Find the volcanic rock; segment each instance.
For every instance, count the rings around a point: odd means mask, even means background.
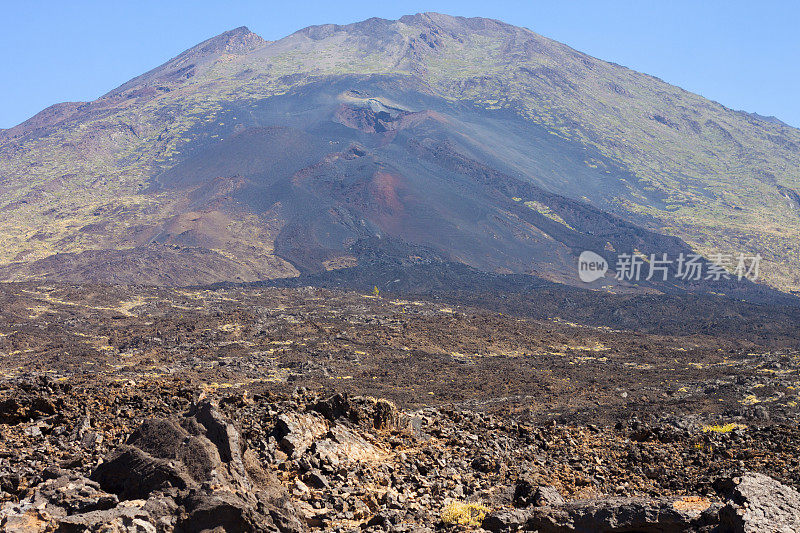
[[[749,472],[740,477],[735,477],[724,481],[720,484],[723,491],[727,493],[729,501],[720,512],[721,531],[734,533],[760,533],[764,532],[785,533],[800,531],[800,492],[762,474]]]
[[[263,470],[241,440],[238,432],[210,402],[200,402],[180,421],[160,419],[147,420],[93,472],[92,477],[105,489],[125,499],[164,499],[163,493],[177,488],[175,499],[185,510],[185,516],[176,525],[176,531],[227,531],[232,532],[303,531],[304,527],[288,503],[288,496],[275,478]]]
[[[640,533],[654,533],[692,531],[697,531],[705,525],[715,523],[715,509],[708,501],[697,498],[682,499],[668,498],[657,499],[612,497],[605,499],[581,500],[541,507],[532,507],[524,510],[506,511],[488,515],[483,522],[483,527],[491,531],[513,531],[519,529],[541,533],[607,533],[623,531],[634,531]]]

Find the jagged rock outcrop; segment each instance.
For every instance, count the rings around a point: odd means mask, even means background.
[[[276,478],[264,470],[242,441],[236,428],[224,418],[210,402],[203,402],[193,407],[182,420],[151,419],[146,421],[93,472],[92,477],[103,489],[125,500],[153,500],[155,504],[180,507],[174,526],[175,531],[278,532],[297,532],[305,529]]]
[[[385,430],[392,429],[404,429],[409,425],[409,420],[401,414],[393,403],[387,400],[364,397],[350,397],[345,394],[337,394],[322,400],[311,406],[311,409],[321,414],[331,422],[344,419],[362,427],[369,429]]]
[[[513,503],[516,508],[524,508],[533,505],[537,506],[556,505],[564,504],[564,499],[554,487],[550,486],[536,486],[527,480],[521,480],[515,487],[513,498]]]
[[[315,414],[285,413],[279,416],[275,426],[274,433],[281,449],[289,456],[299,456],[318,438],[325,434],[329,428],[325,419]]]
[[[731,533],[787,533],[800,531],[800,492],[763,474],[748,472],[740,477],[736,477],[719,482],[719,488],[728,496],[728,503],[720,512],[721,531]]]
[[[641,533],[696,532],[709,530],[716,524],[718,507],[713,505],[707,500],[695,497],[650,499],[644,498],[611,497],[603,499],[579,500],[559,503],[557,498],[549,505],[529,507],[525,509],[506,510],[488,515],[481,526],[490,531],[497,532],[522,530],[543,533],[607,533],[627,531]]]
[[[523,530],[544,533],[635,531],[645,533],[713,531],[719,533],[787,533],[800,531],[800,492],[762,474],[749,472],[741,476],[718,480],[714,485],[727,500],[725,506],[697,497],[649,499],[639,498],[611,498],[565,502],[553,487],[535,487],[523,479],[515,488],[513,502],[517,509],[505,509],[488,515],[483,522],[483,527],[494,532]]]

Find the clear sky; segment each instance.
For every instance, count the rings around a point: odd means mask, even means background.
[[[203,40],[243,24],[267,40],[275,40],[308,25],[326,23],[346,24],[375,16],[392,19],[422,11],[436,11],[455,15],[491,17],[529,28],[596,57],[642,71],[736,109],[774,116],[800,127],[800,1],[693,0],[585,1],[576,0],[480,1],[407,0],[401,3],[338,0],[313,2],[291,1],[125,1],[25,1],[0,0],[0,128],[9,128],[57,101],[89,101]]]

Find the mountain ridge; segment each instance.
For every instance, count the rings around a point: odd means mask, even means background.
[[[686,93],[692,93],[657,76],[636,70],[621,64],[586,54],[570,46],[539,34],[529,28],[510,24],[498,19],[483,17],[470,17],[456,16],[435,12],[422,12],[412,15],[404,15],[395,21],[378,17],[373,17],[357,22],[346,24],[321,24],[304,27],[276,41],[268,41],[244,25],[223,32],[207,39],[189,48],[163,63],[111,90],[99,97],[98,100],[122,92],[124,87],[143,77],[160,70],[178,60],[190,56],[193,51],[206,51],[213,50],[221,43],[229,43],[233,37],[233,43],[239,45],[240,49],[247,48],[253,50],[288,39],[296,35],[306,35],[324,33],[328,31],[344,31],[350,28],[361,28],[373,22],[378,22],[382,25],[389,25],[394,22],[413,23],[425,23],[442,28],[459,27],[454,24],[442,24],[446,22],[459,21],[469,28],[475,28],[474,22],[490,23],[499,27],[523,30],[537,37],[559,45],[576,53],[607,64],[624,69],[635,74],[649,77],[654,80]],[[727,107],[724,103],[703,97],[713,103],[755,119],[761,122],[783,126],[793,129],[799,129],[773,116],[766,116],[761,114]],[[42,113],[52,112],[61,107],[87,104],[91,101],[82,101],[78,102],[60,102],[53,104],[26,120],[9,128],[0,128],[0,131],[9,131],[26,123]],[[259,44],[253,45],[240,40],[242,38],[249,38]]]
[[[235,136],[273,126],[292,128],[332,148],[307,152],[308,166],[325,171],[311,180],[327,184],[336,173],[366,172],[368,158],[374,175],[348,185],[370,205],[328,189],[330,208],[340,212],[328,221],[341,235],[310,255],[339,265],[354,261],[347,241],[364,237],[347,219],[422,240],[407,213],[418,212],[436,167],[415,158],[421,145],[431,153],[445,153],[454,170],[429,212],[445,215],[438,222],[465,233],[460,245],[472,248],[451,253],[478,267],[476,251],[498,236],[490,211],[510,229],[507,246],[531,250],[522,255],[535,264],[562,246],[523,244],[553,238],[538,225],[565,217],[537,199],[520,198],[537,221],[532,226],[496,186],[509,178],[616,215],[649,231],[679,237],[700,253],[763,253],[766,281],[785,290],[800,287],[795,268],[800,219],[792,209],[799,179],[791,169],[800,164],[800,132],[781,123],[733,111],[655,78],[591,57],[528,30],[490,19],[423,13],[393,21],[375,18],[353,24],[310,26],[276,41],[266,41],[243,26],[210,38],[89,103],[59,104],[0,134],[0,225],[7,233],[0,261],[7,277],[36,275],[34,264],[55,252],[123,250],[155,244],[207,248],[234,263],[277,264],[276,245],[292,226],[314,224],[298,206],[321,201],[316,187],[300,193],[298,177],[269,182],[253,166],[256,156],[245,144],[235,145]],[[233,150],[208,180],[223,179],[234,196],[200,190],[152,188],[158,175],[197,167],[219,142]],[[484,196],[486,219],[455,222],[449,197],[454,186],[465,190],[462,200]],[[62,222],[37,235],[22,226],[25,219]],[[507,269],[502,248],[488,247],[492,259],[483,268]],[[288,144],[256,134],[262,145],[277,154],[293,149]],[[286,264],[276,270],[247,270],[266,279],[294,271]],[[567,249],[557,262],[560,280],[569,282]],[[296,207],[269,203],[287,193]],[[395,213],[374,210],[391,199]],[[476,181],[479,175],[495,176],[499,181]],[[243,153],[244,170],[232,172]],[[260,197],[258,207],[241,195]],[[350,159],[353,150],[367,154]]]

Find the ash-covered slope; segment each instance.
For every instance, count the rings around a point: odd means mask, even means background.
[[[374,19],[345,26],[327,25],[307,28],[276,42],[267,42],[243,27],[212,38],[90,103],[62,104],[0,134],[0,225],[3,241],[1,276],[5,279],[35,277],[177,284],[260,280],[355,266],[364,260],[355,244],[375,237],[424,249],[434,258],[496,273],[536,273],[557,281],[576,282],[574,260],[583,248],[603,253],[612,264],[616,253],[761,253],[766,259],[761,271],[771,285],[786,289],[800,285],[793,272],[800,226],[794,169],[800,164],[800,132],[785,125],[733,111],[648,76],[589,57],[525,29],[491,20],[420,14],[393,21]],[[142,256],[153,265],[140,277],[134,267]],[[597,287],[616,285],[609,279],[598,282]]]

